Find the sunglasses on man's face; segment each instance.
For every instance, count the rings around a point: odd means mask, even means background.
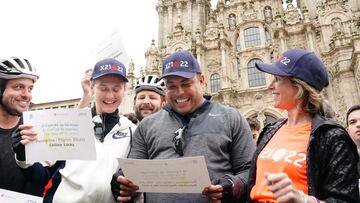
[[[184,155],[183,148],[185,144],[185,140],[184,137],[186,132],[187,126],[183,126],[174,132],[173,143],[173,145],[175,152],[181,156],[183,156]]]

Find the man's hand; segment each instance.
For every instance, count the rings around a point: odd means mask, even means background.
[[[20,125],[18,129],[12,134],[12,146],[14,151],[16,155],[16,159],[20,161],[25,161],[25,149],[24,145],[29,143],[37,139],[37,133],[31,131],[32,126],[30,125]]]
[[[83,93],[84,95],[88,95],[91,96],[91,88],[90,81],[92,73],[92,69],[87,69],[85,72],[84,76],[81,81],[82,89],[83,89]]]
[[[92,94],[91,81],[92,69],[87,69],[81,81],[82,91],[83,89],[83,95],[78,105],[78,108],[84,108],[88,107],[91,101]]]
[[[206,196],[209,201],[209,202],[214,203],[221,203],[222,195],[223,191],[223,187],[220,185],[211,185],[206,187],[205,187],[202,192],[202,194]]]
[[[122,172],[120,169],[118,172],[114,174],[111,183],[111,190],[114,197],[116,201],[124,202],[128,202],[131,201],[133,194],[140,188],[131,181],[125,177],[124,177]]]
[[[203,189],[202,194],[206,196],[211,203],[220,203],[223,201],[225,202],[232,198],[232,194],[233,186],[232,181],[226,178],[222,178],[215,181],[215,185],[211,185]]]

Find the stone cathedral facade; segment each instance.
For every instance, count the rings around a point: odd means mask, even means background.
[[[323,92],[324,96],[334,108],[337,120],[344,121],[345,112],[351,105],[360,103],[360,0],[300,0],[296,2],[276,0],[218,0],[216,5],[211,5],[210,0],[159,0],[156,7],[159,18],[159,26],[157,44],[154,39],[145,54],[147,66],[142,68],[141,75],[148,74],[161,74],[162,58],[178,50],[189,50],[196,56],[201,66],[206,78],[205,94],[212,95],[214,100],[236,108],[243,113],[245,117],[256,118],[263,123],[282,117],[287,117],[285,113],[272,107],[272,95],[265,89],[271,80],[271,76],[258,71],[254,64],[259,61],[270,63],[275,60],[279,54],[292,47],[297,47],[312,51],[322,58],[328,69],[330,84]],[[122,112],[131,111],[134,97],[132,90],[136,81],[134,74],[134,66],[132,62],[128,71],[130,80],[125,104],[122,108]]]

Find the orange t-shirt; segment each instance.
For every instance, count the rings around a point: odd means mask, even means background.
[[[297,189],[302,191],[306,194],[308,193],[306,167],[306,155],[311,129],[311,122],[295,128],[288,128],[285,123],[275,134],[262,150],[257,158],[256,180],[255,184],[250,193],[250,197],[253,201],[276,202],[272,192],[269,191],[265,177],[265,172],[274,173],[286,173],[292,181],[294,185]]]

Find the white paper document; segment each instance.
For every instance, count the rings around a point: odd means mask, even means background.
[[[50,110],[41,110],[24,112],[23,116],[24,124],[29,124],[33,126],[32,130],[37,133],[37,140],[25,145],[26,161],[28,163],[39,161],[54,160],[96,160],[95,140],[91,113],[90,109],[52,109]]]
[[[139,192],[148,192],[171,193],[201,193],[203,189],[211,184],[205,160],[203,156],[196,157],[189,157],[173,159],[152,160],[136,159],[119,159],[121,168],[125,176],[135,184],[139,186]]]
[[[9,203],[41,203],[43,202],[43,198],[31,195],[29,195],[12,191],[3,189],[0,189],[0,202]]]

